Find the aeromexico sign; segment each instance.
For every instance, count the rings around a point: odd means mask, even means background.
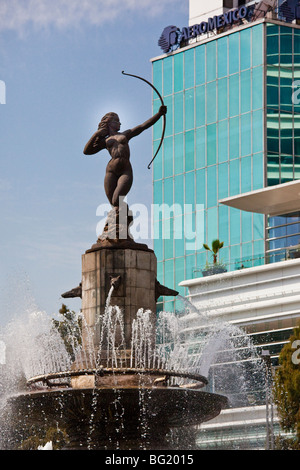
[[[246,6],[242,6],[238,8],[208,19],[207,21],[187,27],[183,27],[181,30],[175,26],[169,26],[165,28],[158,42],[158,44],[165,53],[167,53],[181,46],[181,44],[202,34],[205,34],[224,27],[230,26],[240,20],[247,19],[252,15],[253,9]]]

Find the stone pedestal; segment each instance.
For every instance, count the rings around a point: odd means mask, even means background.
[[[156,309],[156,283],[157,261],[154,252],[148,249],[142,250],[115,248],[103,248],[96,250],[90,250],[82,256],[82,311],[85,321],[83,327],[83,347],[88,348],[92,333],[94,350],[98,351],[100,338],[100,316],[104,314],[107,299],[111,286],[112,279],[118,278],[118,285],[113,291],[110,304],[118,306],[124,312],[124,328],[126,349],[131,349],[132,323],[139,309],[151,310],[153,322],[155,325]]]

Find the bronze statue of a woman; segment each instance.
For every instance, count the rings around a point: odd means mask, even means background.
[[[167,110],[166,106],[161,106],[157,114],[152,117],[142,124],[123,132],[119,132],[121,124],[118,115],[112,112],[106,114],[102,119],[98,127],[98,129],[87,143],[84,149],[84,155],[92,155],[104,149],[107,149],[111,157],[106,169],[106,173],[104,181],[104,186],[106,194],[110,203],[114,207],[118,207],[120,199],[125,197],[128,193],[132,185],[133,179],[132,167],[130,161],[130,155],[129,142],[133,137],[137,136],[147,129],[154,125],[162,116],[166,114]]]

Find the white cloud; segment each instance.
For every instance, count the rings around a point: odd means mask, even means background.
[[[141,14],[154,17],[161,14],[168,9],[178,9],[183,7],[183,3],[187,3],[188,0],[91,0],[1,0],[0,5],[0,30],[21,30],[25,27],[32,25],[38,28],[44,28],[49,26],[53,26],[59,28],[66,28],[72,26],[76,26],[82,23],[87,23],[93,25],[100,25],[117,18],[121,19],[126,12]]]

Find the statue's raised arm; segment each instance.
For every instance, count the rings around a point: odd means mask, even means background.
[[[139,135],[140,134],[145,130],[153,126],[160,118],[161,117],[167,113],[167,107],[165,106],[161,106],[158,112],[152,117],[143,123],[143,124],[139,125],[132,129],[126,131],[123,133],[127,136],[128,140]]]
[[[98,129],[92,136],[85,146],[84,149],[83,153],[86,155],[91,155],[96,153],[106,148],[106,141],[107,133],[105,129],[103,129],[103,124],[101,129],[101,124],[100,122]]]

